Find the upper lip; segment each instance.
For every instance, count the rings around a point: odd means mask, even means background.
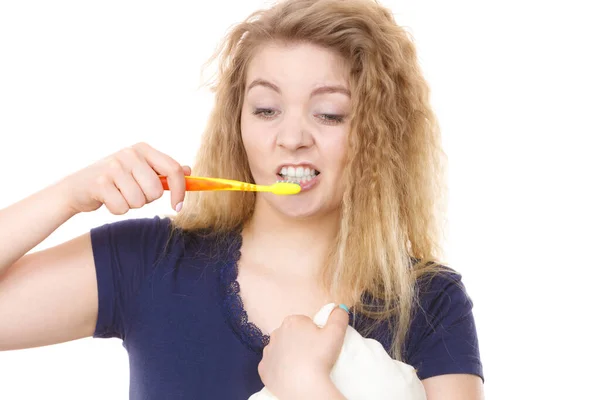
[[[275,172],[277,174],[279,174],[282,168],[285,167],[289,166],[298,167],[302,167],[312,169],[319,171],[319,169],[313,164],[309,162],[292,162],[288,163],[283,163],[278,166]]]

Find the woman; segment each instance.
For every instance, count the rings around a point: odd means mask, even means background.
[[[244,399],[266,386],[280,399],[342,398],[328,377],[341,345],[345,326],[351,322],[365,335],[379,340],[392,356],[416,367],[429,399],[482,399],[482,374],[471,302],[457,274],[437,263],[437,204],[441,197],[441,152],[436,124],[413,44],[385,8],[369,1],[287,1],[255,14],[230,32],[218,54],[221,60],[215,88],[216,102],[193,171],[145,143],[124,149],[1,211],[0,242],[9,244],[0,256],[0,349],[14,349],[53,344],[89,336],[121,338],[130,357],[131,399],[197,398]],[[98,227],[57,247],[26,254],[72,216],[104,206],[118,216],[164,195],[157,174],[167,175],[176,217],[126,220]],[[282,178],[300,181],[304,190],[295,196],[246,193],[185,193],[183,178],[191,173],[268,184]],[[339,308],[322,331],[309,318],[329,301],[350,306],[350,315]]]

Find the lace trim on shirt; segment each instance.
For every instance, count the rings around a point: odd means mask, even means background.
[[[242,238],[240,232],[235,232],[228,252],[232,258],[221,268],[220,275],[220,280],[223,303],[223,310],[230,326],[244,344],[252,350],[260,354],[266,345],[269,343],[270,337],[264,334],[256,325],[249,321],[247,313],[240,295],[240,286],[237,280],[238,272],[238,263],[241,256],[241,250]]]

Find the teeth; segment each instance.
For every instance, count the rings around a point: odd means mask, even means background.
[[[281,181],[302,184],[309,182],[316,177],[316,170],[302,167],[283,167],[280,172],[282,179]]]
[[[291,179],[296,179],[300,182],[304,177],[308,180],[315,177],[316,173],[315,169],[311,169],[307,167],[297,167],[289,166],[287,167],[282,167],[280,171],[280,176],[281,174],[284,178]]]
[[[315,178],[315,176],[311,176],[293,177],[288,177],[284,176],[283,179],[278,180],[278,182],[282,182],[299,183],[297,184],[310,182],[311,180]]]

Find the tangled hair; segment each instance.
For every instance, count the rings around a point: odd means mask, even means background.
[[[241,137],[240,122],[248,66],[257,48],[267,42],[310,43],[330,49],[343,57],[350,68],[351,111],[347,166],[343,179],[346,187],[341,208],[342,215],[337,237],[331,249],[330,257],[323,272],[323,282],[336,298],[352,300],[356,311],[375,321],[391,323],[393,334],[391,352],[396,359],[402,359],[402,347],[416,303],[417,279],[423,274],[437,270],[440,253],[441,212],[444,208],[443,161],[438,125],[429,102],[429,88],[419,67],[415,47],[408,33],[395,23],[392,13],[373,0],[287,0],[267,10],[257,11],[231,30],[210,61],[220,58],[214,87],[215,104],[206,129],[193,171],[197,175],[221,177],[253,182]],[[175,227],[189,231],[203,229],[224,233],[239,227],[252,216],[255,203],[255,193],[223,192],[206,194],[188,192],[182,212],[173,218]]]

